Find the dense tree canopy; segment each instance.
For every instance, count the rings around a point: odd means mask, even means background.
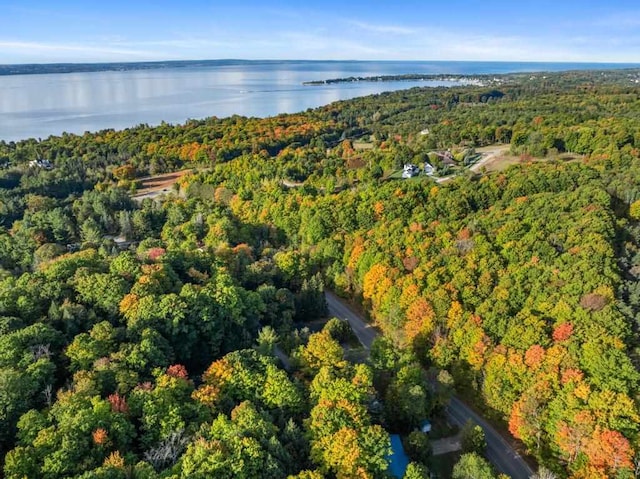
[[[589,72],[505,77],[499,85],[407,90],[340,102],[307,112],[264,119],[235,117],[56,137],[0,144],[0,200],[0,449],[6,477],[287,477],[312,478],[386,477],[387,430],[407,434],[446,400],[433,390],[421,366],[433,366],[509,428],[531,454],[561,477],[629,477],[639,451],[640,202],[640,92],[623,71],[609,76]],[[340,343],[350,339],[337,322],[312,335],[294,329],[325,315],[324,286],[359,299],[386,338],[374,345],[369,366],[347,362]],[[192,168],[163,199],[136,201],[129,197],[143,175]],[[476,148],[497,143],[508,145],[517,165],[476,175],[465,169]],[[404,163],[430,161],[439,175],[457,171],[458,176],[441,184],[425,177],[400,182],[387,176]],[[477,455],[464,455],[453,476],[493,477],[493,473]],[[277,341],[291,354],[293,370],[284,371],[271,356]],[[27,166],[40,156],[53,162],[52,170]],[[453,164],[444,166],[440,150],[449,149]],[[426,473],[418,463],[407,473],[418,478]]]

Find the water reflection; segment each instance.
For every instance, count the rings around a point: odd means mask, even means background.
[[[426,82],[363,83],[326,85],[319,87],[303,87],[302,81],[357,75],[361,76],[417,71],[395,65],[347,64],[319,63],[279,64],[275,63],[137,71],[12,76],[0,77],[0,139],[10,140],[31,137],[44,137],[65,131],[79,133],[107,128],[124,128],[142,123],[155,124],[165,121],[172,123],[184,122],[188,118],[201,118],[214,115],[220,117],[236,114],[251,116],[267,116],[285,112],[293,112],[356,96],[419,85],[424,86]]]

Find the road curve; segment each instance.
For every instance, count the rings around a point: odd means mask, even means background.
[[[453,397],[446,409],[447,417],[451,422],[460,426],[471,420],[483,428],[487,443],[486,456],[499,472],[506,474],[513,479],[529,479],[533,474],[531,468],[501,435],[485,420],[456,397]],[[325,294],[330,315],[348,321],[358,339],[366,349],[370,348],[373,341],[380,332],[364,321],[360,314],[331,292],[326,290]]]
[[[371,346],[373,341],[379,332],[369,324],[365,322],[361,316],[347,304],[333,293],[329,291],[325,291],[325,295],[330,316],[348,321],[351,327],[361,344],[368,350]]]

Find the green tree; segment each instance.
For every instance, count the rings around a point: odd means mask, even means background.
[[[463,454],[458,462],[453,468],[452,479],[495,479],[495,476],[488,462],[476,453],[469,453],[467,454]]]
[[[236,407],[231,415],[231,420],[222,414],[204,431],[201,439],[190,444],[181,461],[181,471],[184,476],[204,479],[209,477],[250,479],[255,477],[278,478],[284,477],[290,466],[289,458],[277,437],[277,428],[248,401]]]
[[[428,417],[431,407],[431,402],[427,382],[422,369],[419,365],[413,364],[400,368],[395,379],[389,385],[385,399],[385,415],[391,430],[406,433],[418,427],[421,421]]]
[[[461,444],[463,453],[473,453],[482,454],[486,447],[486,442],[484,430],[478,425],[469,420],[464,425],[461,432]]]
[[[415,461],[425,465],[430,463],[432,455],[432,447],[428,435],[420,431],[412,431],[407,437],[404,442],[406,451],[410,458]]]
[[[102,232],[99,224],[91,217],[82,224],[80,229],[81,237],[84,242],[91,243],[98,243],[101,241],[103,233]]]
[[[430,479],[431,475],[429,469],[424,465],[420,463],[411,462],[408,466],[402,479]]]
[[[265,355],[269,356],[273,354],[275,346],[277,345],[278,340],[278,336],[272,327],[268,326],[264,326],[260,331],[258,335],[257,342],[257,349],[259,353]]]

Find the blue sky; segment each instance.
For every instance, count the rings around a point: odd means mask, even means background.
[[[69,1],[0,0],[0,63],[81,62],[235,58],[260,59],[455,60],[640,62],[640,2],[627,1],[592,2],[588,0],[488,1],[362,1],[266,1],[143,0]]]

